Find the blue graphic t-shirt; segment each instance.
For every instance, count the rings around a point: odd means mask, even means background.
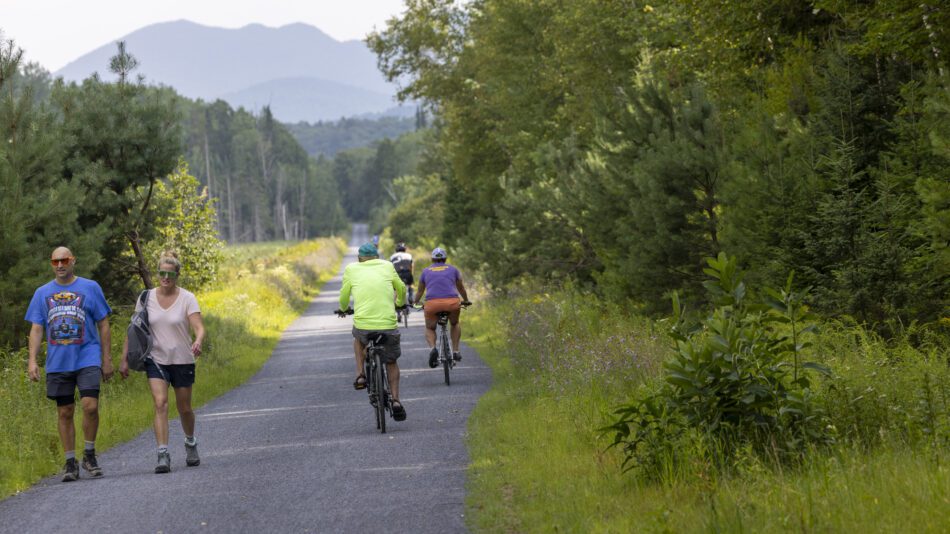
[[[461,279],[461,274],[454,266],[443,263],[433,263],[422,272],[420,282],[425,284],[425,296],[427,299],[448,298],[457,298],[459,295],[456,284],[457,280]]]
[[[91,366],[101,366],[101,348],[97,324],[111,313],[101,288],[95,281],[77,277],[75,281],[67,286],[60,285],[54,280],[36,290],[26,313],[25,320],[35,324],[40,324],[45,328],[48,345],[47,349],[46,372],[68,372]]]

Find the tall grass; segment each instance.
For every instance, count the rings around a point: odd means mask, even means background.
[[[197,295],[208,333],[205,350],[198,363],[193,403],[196,407],[243,382],[259,369],[270,355],[283,330],[304,310],[321,283],[335,275],[345,247],[341,240],[322,239],[295,244],[271,244],[231,247],[226,252],[226,261],[215,284]],[[56,472],[62,465],[62,452],[56,428],[55,405],[45,397],[45,382],[31,383],[26,376],[26,350],[0,355],[0,498],[22,490],[43,477]],[[133,437],[151,425],[153,410],[144,373],[133,373],[127,381],[117,377],[103,385],[100,395],[100,427],[96,448],[100,451]],[[111,319],[113,338],[112,356],[117,369],[131,306],[112,304],[116,312]],[[78,429],[82,416],[77,409],[76,421]],[[77,439],[81,440],[81,431],[77,430]]]
[[[765,461],[751,452],[738,455],[725,473],[704,462],[702,451],[677,451],[695,462],[655,483],[638,477],[636,471],[621,474],[622,455],[596,430],[609,421],[612,408],[658,385],[670,348],[663,327],[614,307],[604,308],[580,293],[562,292],[483,301],[466,316],[466,337],[494,370],[494,386],[478,403],[469,424],[470,470],[467,505],[469,526],[476,532],[916,532],[946,532],[950,526],[950,485],[947,396],[950,374],[940,343],[916,347],[904,340],[885,341],[852,325],[825,325],[808,357],[829,364],[836,377],[820,384],[821,401],[837,425],[838,445],[810,454],[803,464],[790,468]]]

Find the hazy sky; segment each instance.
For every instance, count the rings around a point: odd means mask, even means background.
[[[253,23],[274,27],[296,22],[303,22],[317,27],[338,40],[360,39],[375,26],[382,29],[387,19],[402,12],[403,0],[0,0],[0,29],[5,39],[12,39],[24,50],[27,61],[37,61],[50,71],[55,71],[80,56],[100,46],[114,41],[140,28],[154,23],[183,19],[210,26],[237,28]]]

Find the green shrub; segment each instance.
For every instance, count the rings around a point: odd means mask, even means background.
[[[674,324],[670,331],[675,347],[672,357],[666,362],[662,386],[653,394],[639,398],[617,410],[615,422],[604,429],[614,435],[613,446],[622,446],[625,454],[624,468],[639,467],[648,478],[663,478],[663,473],[673,471],[687,459],[679,451],[697,451],[717,468],[727,467],[739,452],[745,450],[779,461],[799,458],[812,446],[834,442],[834,431],[813,390],[809,370],[829,374],[827,367],[811,362],[801,363],[801,354],[809,345],[802,337],[814,330],[799,293],[793,291],[791,275],[782,291],[768,291],[762,303],[755,302],[743,281],[736,260],[721,253],[716,259],[709,258],[707,272],[713,279],[704,284],[715,307],[696,327],[688,327],[678,299],[674,296]]]

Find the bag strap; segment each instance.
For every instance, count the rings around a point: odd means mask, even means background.
[[[148,321],[148,313],[147,306],[148,296],[149,290],[147,289],[142,291],[139,297],[139,302],[141,306],[141,310],[140,312],[147,325]]]

